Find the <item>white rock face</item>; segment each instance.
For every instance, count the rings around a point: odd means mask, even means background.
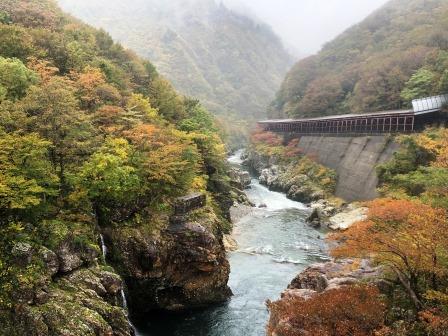
[[[346,230],[350,227],[357,222],[367,219],[367,214],[368,208],[360,207],[361,208],[349,209],[329,218],[329,228],[333,230]]]
[[[229,252],[235,251],[238,249],[238,245],[235,239],[230,235],[223,235],[223,243],[226,251]]]

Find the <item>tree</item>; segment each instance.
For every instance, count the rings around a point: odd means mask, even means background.
[[[31,70],[26,67],[20,60],[16,59],[11,59],[0,57],[0,101],[7,99],[16,100],[23,97],[29,87],[37,82],[37,75]]]
[[[406,84],[402,92],[401,91],[401,96],[404,101],[409,102],[414,99],[427,97],[433,94],[436,83],[436,76],[432,71],[425,67],[423,67],[416,72],[409,80]]]
[[[0,130],[0,223],[11,219],[10,216],[18,216],[18,219],[23,219],[29,210],[39,206],[46,198],[57,194],[57,179],[54,174],[47,156],[51,143],[42,139],[38,134],[32,133],[25,135],[18,133],[8,134]]]
[[[354,285],[330,290],[306,299],[300,297],[284,298],[276,302],[267,302],[271,314],[267,330],[268,336],[299,336],[306,335],[339,336],[351,335],[356,336],[372,336],[384,326],[385,314],[385,305],[380,297],[379,291],[374,287],[363,285]]]
[[[150,102],[148,98],[146,98],[143,94],[139,94],[133,93],[127,102],[127,109],[128,113],[132,113],[135,115],[134,119],[139,119],[140,122],[144,120],[148,122],[152,122],[156,121],[159,117],[158,110],[152,107]],[[137,122],[133,122],[134,126]]]
[[[167,119],[171,121],[176,121],[180,120],[184,118],[186,113],[182,98],[177,94],[171,84],[166,80],[160,77],[156,77],[151,83],[149,95],[150,101],[152,106],[157,109],[162,116]]]
[[[372,257],[379,264],[395,275],[417,309],[421,309],[423,305],[422,299],[425,292],[428,288],[437,288],[439,281],[448,275],[448,269],[445,261],[448,254],[448,223],[446,210],[433,208],[418,201],[379,199],[369,203],[368,219],[355,225],[345,232],[333,235],[332,239],[344,242],[334,249],[332,254],[337,257]]]
[[[121,102],[121,96],[118,90],[114,87],[106,82],[106,78],[100,69],[88,66],[80,73],[72,72],[71,76],[77,89],[77,96],[79,97],[81,104],[81,108],[89,111],[93,111],[98,108],[101,104],[113,104]]]
[[[137,169],[134,167],[132,153],[135,151],[126,139],[119,138],[115,139],[109,138],[101,148],[81,167],[80,172],[76,175],[74,184],[80,189],[85,191],[87,196],[92,203],[95,212],[99,222],[102,225],[106,223],[106,214],[115,206],[131,203],[140,193],[141,183]]]
[[[196,146],[192,144],[190,139],[183,133],[172,129],[166,130],[162,130],[153,125],[146,124],[142,124],[137,126],[133,129],[125,133],[128,138],[131,142],[139,151],[139,170],[142,177],[142,186],[141,190],[152,203],[168,197],[181,195],[189,189],[193,180],[198,172],[199,155]]]
[[[22,103],[25,111],[35,122],[35,130],[52,143],[50,150],[50,158],[55,169],[58,173],[61,185],[63,191],[67,191],[66,176],[66,169],[69,164],[76,163],[92,151],[92,131],[91,126],[85,115],[78,108],[78,102],[75,96],[75,90],[71,81],[65,78],[56,76],[51,78],[48,82],[41,85],[31,87],[28,94]]]
[[[0,56],[7,58],[17,58],[23,61],[33,54],[33,43],[32,38],[28,32],[22,27],[11,25],[0,24]]]

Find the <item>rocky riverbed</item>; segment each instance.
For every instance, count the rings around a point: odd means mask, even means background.
[[[341,231],[346,230],[358,222],[366,219],[368,208],[356,203],[349,204],[339,199],[329,196],[305,174],[295,175],[291,173],[293,166],[283,164],[274,157],[267,157],[253,151],[248,151],[244,156],[244,164],[257,174],[260,183],[266,186],[271,190],[279,191],[285,193],[289,199],[299,201],[306,204],[310,210],[306,223],[316,229],[325,229],[331,231]],[[313,264],[300,273],[291,281],[286,290],[282,292],[280,300],[286,303],[298,297],[302,298],[307,300],[326,291],[358,283],[374,282],[378,283],[382,271],[372,265],[369,260],[359,260],[345,259],[343,260],[333,260],[323,263]],[[288,317],[277,317],[269,323],[282,323],[282,326],[288,325]],[[274,331],[277,326],[272,326]]]

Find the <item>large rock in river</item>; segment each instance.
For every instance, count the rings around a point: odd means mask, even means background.
[[[111,260],[120,271],[126,280],[128,288],[130,309],[137,316],[143,316],[153,310],[164,310],[175,311],[205,306],[214,303],[225,301],[232,293],[227,285],[230,269],[219,228],[219,221],[211,209],[204,208],[184,217],[176,218],[164,229],[153,233],[140,229],[118,229],[110,230],[107,234],[107,240],[112,245]]]

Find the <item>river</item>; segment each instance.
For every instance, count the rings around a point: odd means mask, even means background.
[[[228,254],[231,267],[229,285],[235,294],[227,303],[206,309],[180,314],[153,315],[144,325],[139,325],[138,336],[263,336],[269,315],[265,303],[267,299],[275,300],[297,274],[313,263],[328,260],[323,233],[306,225],[305,220],[310,211],[303,204],[289,200],[283,194],[270,191],[253,179],[250,188],[246,192],[250,200],[258,205],[264,204],[267,208],[257,209],[234,225],[234,237],[238,243],[239,249]],[[237,166],[241,164],[239,153],[229,158],[230,163]]]

